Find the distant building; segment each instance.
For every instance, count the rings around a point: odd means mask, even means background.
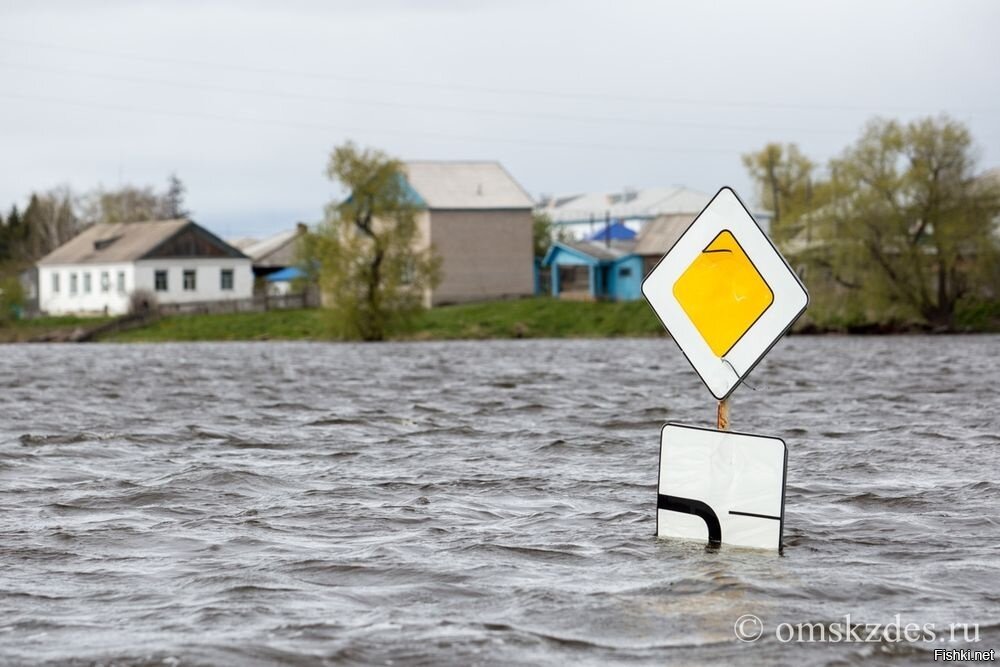
[[[552,222],[556,233],[576,239],[598,238],[607,225],[622,226],[638,233],[648,222],[664,216],[688,216],[692,219],[710,202],[712,195],[682,186],[669,186],[640,189],[625,189],[619,192],[584,193],[543,199],[536,211],[547,216]],[[767,233],[770,213],[755,210],[754,215]]]
[[[269,275],[295,266],[298,262],[298,240],[308,232],[305,224],[299,223],[294,229],[285,230],[264,239],[242,239],[230,242],[251,259],[255,277],[265,277]]]
[[[268,296],[280,296],[291,294],[294,290],[296,281],[300,281],[306,278],[305,272],[297,266],[290,266],[286,268],[269,274],[265,278]]]
[[[474,162],[420,161],[405,163],[406,179],[413,192],[416,203],[423,209],[417,218],[421,246],[431,245],[442,261],[442,279],[439,285],[425,294],[427,306],[532,295],[534,290],[532,215],[533,200],[498,162]]]
[[[94,225],[38,261],[39,310],[52,315],[97,313],[122,314],[128,311],[130,295],[138,290],[149,290],[159,303],[185,303],[250,298],[254,289],[250,258],[189,219],[163,221]]]
[[[640,282],[680,237],[696,217],[697,213],[662,215],[646,223],[632,239],[614,239],[610,233],[602,241],[600,233],[595,235],[594,240],[578,241],[557,241],[552,244],[542,262],[542,266],[549,269],[550,282],[547,288],[553,296],[570,299],[626,301],[641,298]],[[546,289],[546,285],[540,285],[540,289]]]
[[[641,298],[640,285],[642,278],[642,258],[634,252],[634,242],[614,242],[609,244],[593,241],[557,241],[552,244],[541,263],[550,270],[550,290],[552,295],[565,299],[626,301]]]

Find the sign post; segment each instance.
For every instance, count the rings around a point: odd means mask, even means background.
[[[729,430],[729,399],[727,398],[718,402],[717,413],[717,428],[722,431]]]
[[[809,298],[804,286],[732,189],[723,186],[642,282],[642,294],[718,403],[716,430],[668,424],[662,430],[658,492],[657,535],[673,537],[706,537],[710,542],[779,549],[783,524],[786,448],[781,439],[729,432],[729,396],[806,309]]]

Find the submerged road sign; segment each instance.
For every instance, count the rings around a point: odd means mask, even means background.
[[[805,288],[732,189],[723,186],[641,284],[643,295],[715,398],[724,400],[804,311],[809,300]]]
[[[787,449],[782,439],[667,423],[662,429],[658,485],[657,520],[657,536],[700,540],[718,544],[770,549],[780,549],[783,526]]]

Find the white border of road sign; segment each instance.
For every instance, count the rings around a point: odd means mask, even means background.
[[[733,190],[723,186],[642,282],[641,291],[662,323],[715,398],[724,401],[805,310],[808,304],[808,293],[801,282]],[[729,230],[740,245],[774,295],[772,303],[722,358],[714,353],[674,296],[672,286],[711,241],[723,230]]]
[[[787,444],[780,438],[704,428],[668,422],[662,427],[657,489],[656,531],[657,537],[703,540],[716,544],[780,550],[784,523],[785,494],[787,474]]]

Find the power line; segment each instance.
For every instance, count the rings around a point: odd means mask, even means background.
[[[57,68],[0,61],[0,67],[12,68],[27,71],[139,84],[150,84],[210,92],[219,92],[284,99],[292,99],[405,109],[437,111],[509,118],[541,119],[561,122],[570,121],[589,123],[607,123],[621,126],[634,125],[694,128],[721,130],[814,133],[842,135],[842,130],[824,128],[767,127],[763,126],[643,119],[602,116],[586,116],[550,113],[513,111],[435,104],[390,101],[304,93],[204,84],[171,80],[90,72],[73,69]]]
[[[191,111],[168,110],[54,97],[8,93],[0,93],[0,98],[100,109],[140,114],[219,121],[227,123],[237,122],[289,128],[321,130],[343,134],[349,132],[416,136],[454,141],[479,142],[542,147],[573,148],[586,148],[599,150],[644,152],[649,153],[709,153],[729,155],[738,155],[743,151],[734,149],[719,149],[700,147],[670,147],[647,145],[611,144],[574,142],[463,135],[415,130],[335,126],[318,123],[272,119],[250,116],[237,116]]]
[[[857,105],[827,104],[810,104],[779,102],[755,102],[743,100],[722,100],[577,92],[475,85],[476,84],[384,79],[375,79],[367,77],[336,75],[325,72],[308,71],[279,68],[257,67],[228,63],[176,58],[104,50],[29,40],[2,35],[3,41],[30,47],[135,61],[205,67],[250,73],[278,75],[382,85],[426,88],[503,95],[515,95],[584,100],[606,100],[708,107],[758,108],[765,109],[786,109],[804,111],[859,111],[869,113],[876,113],[888,111],[926,113],[927,109],[896,107],[869,107]],[[955,112],[978,114],[994,114],[1000,112],[997,108],[954,109]]]

